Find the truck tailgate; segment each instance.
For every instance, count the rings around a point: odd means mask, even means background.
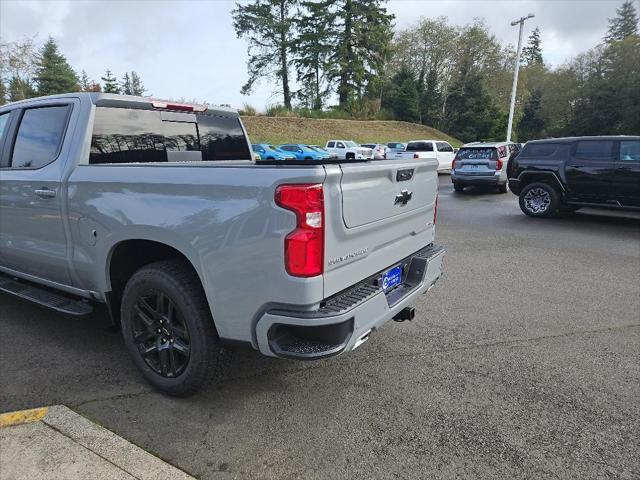
[[[364,163],[325,165],[327,175],[324,186],[326,219],[325,239],[324,294],[329,296],[351,286],[363,279],[392,266],[397,262],[433,242],[434,232],[434,213],[438,187],[437,160],[434,158],[378,161]]]
[[[435,193],[428,185],[434,181],[433,172],[427,162],[417,162],[413,159],[384,161],[372,163],[346,164],[341,164],[342,176],[340,184],[342,193],[343,217],[346,228],[353,228],[381,220],[404,214],[413,210],[423,208],[433,202]]]

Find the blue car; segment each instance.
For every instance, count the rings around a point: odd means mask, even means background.
[[[327,153],[322,153],[307,146],[303,144],[284,144],[277,147],[285,153],[295,155],[296,159],[301,160],[322,160],[328,158]]]
[[[280,150],[273,145],[265,144],[252,144],[252,148],[254,152],[260,156],[260,160],[295,160],[296,156],[290,153]]]

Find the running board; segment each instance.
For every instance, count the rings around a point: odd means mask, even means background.
[[[0,273],[0,292],[4,292],[64,314],[75,316],[85,316],[93,313],[93,307],[85,301],[56,292],[52,290],[10,277]]]

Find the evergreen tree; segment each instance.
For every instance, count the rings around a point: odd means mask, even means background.
[[[0,80],[0,105],[4,105],[7,101],[7,89],[4,81],[1,77]]]
[[[135,71],[130,71],[131,91],[131,95],[140,96],[144,95],[146,90],[139,76]]]
[[[436,69],[431,69],[427,75],[422,91],[419,95],[420,99],[419,106],[420,119],[421,123],[428,125],[435,125],[437,118],[438,110],[442,103],[442,97],[438,83],[438,75]]]
[[[128,72],[125,72],[125,73],[120,84],[120,93],[127,95],[132,95],[132,91],[131,80]]]
[[[102,91],[106,93],[120,93],[120,88],[118,84],[117,79],[115,78],[110,70],[106,70],[105,75],[100,79],[104,82],[103,86]]]
[[[78,90],[78,79],[75,73],[63,55],[59,53],[58,47],[53,38],[50,37],[40,50],[38,56],[35,79],[38,95],[47,95],[71,92]]]
[[[638,18],[636,10],[631,0],[628,0],[623,3],[621,7],[616,10],[617,15],[614,19],[609,19],[609,25],[607,33],[604,39],[607,43],[623,40],[629,36],[638,34]]]
[[[522,59],[524,64],[529,65],[539,65],[543,64],[542,50],[541,47],[540,31],[537,26],[533,31],[529,37],[528,44],[523,50],[522,55]]]
[[[398,120],[414,122],[418,119],[418,94],[416,82],[411,73],[407,68],[402,68],[394,77],[393,81],[397,86],[394,97],[391,102],[391,107],[395,118]]]
[[[296,67],[297,79],[302,88],[297,94],[305,106],[317,110],[322,109],[325,100],[329,92],[330,88],[326,80],[326,72],[329,66],[328,61],[329,56],[334,47],[331,36],[331,26],[334,21],[329,21],[324,11],[324,5],[312,0],[303,0],[301,6],[305,9],[303,13],[299,12],[295,25],[298,34],[293,45],[293,63]]]
[[[544,120],[542,116],[541,91],[535,90],[529,98],[523,109],[523,115],[518,124],[517,131],[519,141],[524,142],[541,137],[544,127]]]
[[[465,142],[491,140],[495,117],[499,115],[498,110],[493,103],[492,99],[484,87],[481,74],[477,72],[461,72],[453,83],[448,100],[447,114],[445,116],[445,128],[447,132]]]
[[[378,83],[386,60],[389,56],[392,34],[392,21],[395,16],[388,14],[382,0],[323,0],[320,4],[324,12],[323,16],[327,25],[332,25],[334,43],[336,47],[330,60],[335,67],[329,73],[330,78],[337,83],[337,90],[340,107],[347,109],[351,101],[361,99],[368,86]],[[373,95],[373,89],[369,87],[369,93]]]
[[[85,70],[83,69],[79,78],[79,84],[80,90],[84,92],[89,91],[89,89],[91,82]]]
[[[289,77],[291,46],[293,35],[293,14],[299,0],[253,0],[247,4],[236,3],[236,8],[232,12],[234,27],[238,38],[245,38],[248,42],[248,68],[249,78],[242,88],[241,93],[246,94],[250,93],[256,81],[265,77],[274,78],[281,84],[284,104],[289,111],[292,107],[292,96]]]
[[[31,98],[38,96],[38,93],[30,82],[26,80],[24,80],[18,76],[15,75],[10,78],[8,89],[8,98],[9,102],[12,102],[26,99]]]

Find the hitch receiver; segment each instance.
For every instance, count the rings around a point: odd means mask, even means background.
[[[397,314],[393,317],[393,320],[397,322],[402,322],[406,320],[412,320],[415,316],[415,308],[413,307],[406,307],[403,309]]]

